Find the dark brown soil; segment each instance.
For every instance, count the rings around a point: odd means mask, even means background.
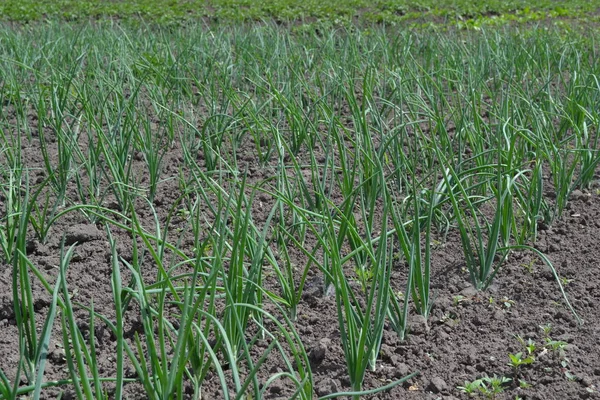
[[[497,398],[552,399],[599,399],[600,379],[600,276],[598,267],[600,258],[600,197],[593,186],[588,193],[577,192],[572,198],[562,219],[540,231],[536,247],[548,256],[564,280],[569,298],[577,312],[585,322],[581,327],[564,304],[554,277],[547,267],[530,252],[512,253],[489,290],[482,293],[476,292],[469,284],[458,237],[451,231],[447,241],[435,248],[432,280],[435,302],[428,322],[415,315],[411,317],[411,331],[405,341],[400,341],[391,327],[386,327],[380,358],[375,371],[368,373],[364,385],[366,389],[376,388],[416,371],[420,374],[403,385],[371,397],[381,399],[434,399],[468,398],[457,387],[482,376],[504,376],[513,379]],[[32,236],[27,258],[53,281],[57,275],[61,238],[65,235],[67,245],[77,242],[75,255],[69,267],[67,280],[75,302],[89,304],[93,299],[95,309],[109,317],[113,315],[110,249],[103,226],[93,224],[81,214],[71,213],[59,219],[51,229],[47,243],[41,243]],[[339,334],[334,298],[323,295],[318,284],[320,272],[310,274],[295,326],[313,362],[312,369],[315,379],[315,397],[350,389]],[[18,358],[18,335],[12,310],[11,265],[3,265],[0,274],[0,364],[12,380]],[[99,348],[98,363],[102,376],[114,376],[115,337],[98,323],[96,335]],[[165,179],[160,185],[154,205],[159,221],[164,222],[180,192],[176,180]],[[64,378],[67,370],[57,326],[50,348],[47,380]],[[539,349],[534,364],[524,366],[516,372],[508,365],[509,355],[525,351],[515,336],[534,340]],[[272,176],[273,169],[259,166],[253,154],[249,151],[238,155],[238,166],[249,171],[249,184],[257,183]],[[165,155],[163,179],[175,175],[183,168],[181,150],[176,146]],[[32,169],[42,167],[38,137],[23,147],[25,163]],[[114,227],[112,233],[118,244],[118,253],[126,260],[131,259],[132,244],[130,235]],[[262,194],[253,204],[253,218],[258,225],[264,222],[273,200]],[[34,289],[38,319],[42,322],[48,310],[49,296],[37,283]],[[543,352],[544,334],[541,326],[551,326],[550,338],[567,342],[562,350]],[[138,311],[134,306],[126,316],[126,337],[130,340],[141,328],[136,324]],[[147,204],[140,201],[136,210],[144,226],[152,232],[154,218]],[[216,379],[207,379],[203,391],[204,397],[218,399],[221,391]],[[272,384],[267,398],[286,398],[289,394],[285,382]],[[136,384],[127,384],[128,398],[145,398],[142,389]],[[263,368],[261,378],[267,379],[279,366],[274,358]],[[139,160],[134,163],[140,182],[144,182],[144,164]],[[76,316],[84,332],[89,315],[82,310]],[[399,288],[404,287],[404,273],[400,266],[394,277]],[[183,236],[180,247],[184,251],[189,251],[193,243]],[[51,398],[67,388],[46,390],[45,396]],[[526,381],[531,387],[519,388],[518,379]],[[298,251],[295,260],[300,266],[305,263]],[[275,280],[267,279],[273,290],[278,290]],[[176,219],[172,223],[173,229],[185,223]],[[111,208],[113,199],[107,197],[104,204]],[[148,279],[156,275],[156,271],[147,271]],[[123,267],[123,282],[129,282]],[[67,196],[76,200],[76,194],[71,192]]]

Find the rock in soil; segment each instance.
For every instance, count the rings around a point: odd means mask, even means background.
[[[440,393],[448,390],[448,386],[444,380],[442,378],[438,377],[433,377],[430,381],[426,389],[434,393]]]
[[[327,350],[331,343],[331,339],[323,338],[316,344],[312,346],[308,349],[308,357],[311,365],[315,366],[321,364],[325,357],[327,352]]]
[[[318,395],[320,396],[324,396],[330,394],[335,393],[339,391],[339,386],[336,380],[335,380],[331,378],[326,378],[318,384],[315,390]]]
[[[102,234],[95,225],[89,224],[78,224],[69,227],[66,232],[65,239],[65,244],[68,246],[77,243],[81,244],[82,243],[100,239],[102,236]]]
[[[424,316],[418,315],[413,316],[409,317],[409,325],[411,334],[419,335],[428,333],[430,329],[428,325],[427,320]]]

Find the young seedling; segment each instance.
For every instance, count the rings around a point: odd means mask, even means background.
[[[455,295],[457,296],[453,296],[453,303],[455,307],[459,305],[462,302],[466,300],[466,297],[465,297],[461,295]]]
[[[516,335],[515,337],[527,352],[528,355],[532,356],[535,352],[537,350],[537,346],[534,341],[530,338],[528,338],[526,342],[520,335]]]
[[[561,365],[561,370],[565,376],[569,381],[575,381],[579,378],[577,376],[573,374],[570,370],[569,364],[569,360],[567,358],[563,358],[560,363]]]
[[[360,266],[362,267],[359,267],[355,268],[355,274],[356,272],[358,282],[362,285],[365,290],[369,287],[372,282],[374,277],[373,270],[369,268],[367,268]]]
[[[553,340],[549,338],[546,338],[546,347],[553,351],[563,350],[567,343],[563,341],[557,340]]]
[[[535,259],[532,259],[532,260],[526,263],[521,264],[521,265],[529,274],[533,274],[533,267],[535,263]]]
[[[544,338],[547,339],[550,337],[550,334],[552,330],[552,326],[549,322],[548,324],[542,325],[539,326],[543,333]]]
[[[519,388],[523,389],[527,389],[532,387],[532,385],[526,381],[522,379],[520,379],[518,380],[519,384]]]
[[[494,375],[494,377],[485,377],[481,379],[481,385],[479,388],[480,392],[485,395],[489,399],[496,399],[497,395],[501,394],[504,390],[504,385],[511,381],[511,379],[502,376],[500,377]]]
[[[458,386],[457,389],[471,397],[476,396],[479,392],[489,399],[495,399],[497,395],[504,391],[504,385],[511,381],[511,378],[494,376],[494,377],[485,377],[471,381],[465,381],[463,386]]]
[[[518,352],[520,353],[513,354],[509,354],[509,358],[510,362],[507,364],[512,367],[514,371],[514,375],[516,376],[518,375],[518,371],[521,366],[526,365],[532,364],[534,362],[534,358],[530,355],[526,357],[524,357],[522,352]]]
[[[507,297],[503,297],[501,300],[502,304],[506,310],[510,310],[512,306],[514,306],[515,303],[514,300],[508,299]]]
[[[575,280],[573,279],[569,279],[565,277],[561,277],[561,282],[563,286],[566,286]]]
[[[481,379],[477,379],[473,381],[470,381],[472,382],[466,381],[464,382],[464,386],[458,386],[457,389],[466,394],[470,396],[475,396],[478,392],[482,384],[482,380]]]

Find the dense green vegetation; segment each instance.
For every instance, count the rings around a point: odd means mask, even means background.
[[[67,20],[93,18],[116,17],[120,19],[143,19],[148,22],[171,23],[205,18],[209,21],[241,21],[271,19],[282,21],[303,21],[312,22],[316,20],[340,23],[345,23],[357,20],[367,22],[395,22],[420,20],[424,18],[440,23],[456,23],[467,26],[504,23],[512,21],[535,21],[551,18],[577,17],[597,20],[598,3],[591,0],[572,0],[566,1],[544,0],[533,2],[526,0],[495,0],[481,1],[459,0],[373,0],[308,0],[304,1],[286,0],[255,1],[251,0],[188,0],[182,1],[148,0],[114,1],[102,0],[5,0],[0,5],[0,14],[4,20],[27,21],[58,18]]]

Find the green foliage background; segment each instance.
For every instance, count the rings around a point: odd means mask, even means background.
[[[121,19],[141,19],[148,22],[161,23],[173,23],[202,18],[212,21],[245,21],[271,19],[282,21],[322,21],[339,22],[354,21],[391,23],[429,18],[437,22],[456,22],[460,25],[486,22],[501,23],[509,21],[532,21],[550,18],[581,18],[597,20],[599,7],[597,1],[587,0],[557,1],[553,0],[492,0],[482,1],[460,0],[274,0],[265,1],[245,0],[134,0],[123,1],[91,0],[86,1],[72,0],[5,0],[0,3],[0,18],[6,21],[16,21],[23,22],[47,19],[77,19],[113,17]]]

